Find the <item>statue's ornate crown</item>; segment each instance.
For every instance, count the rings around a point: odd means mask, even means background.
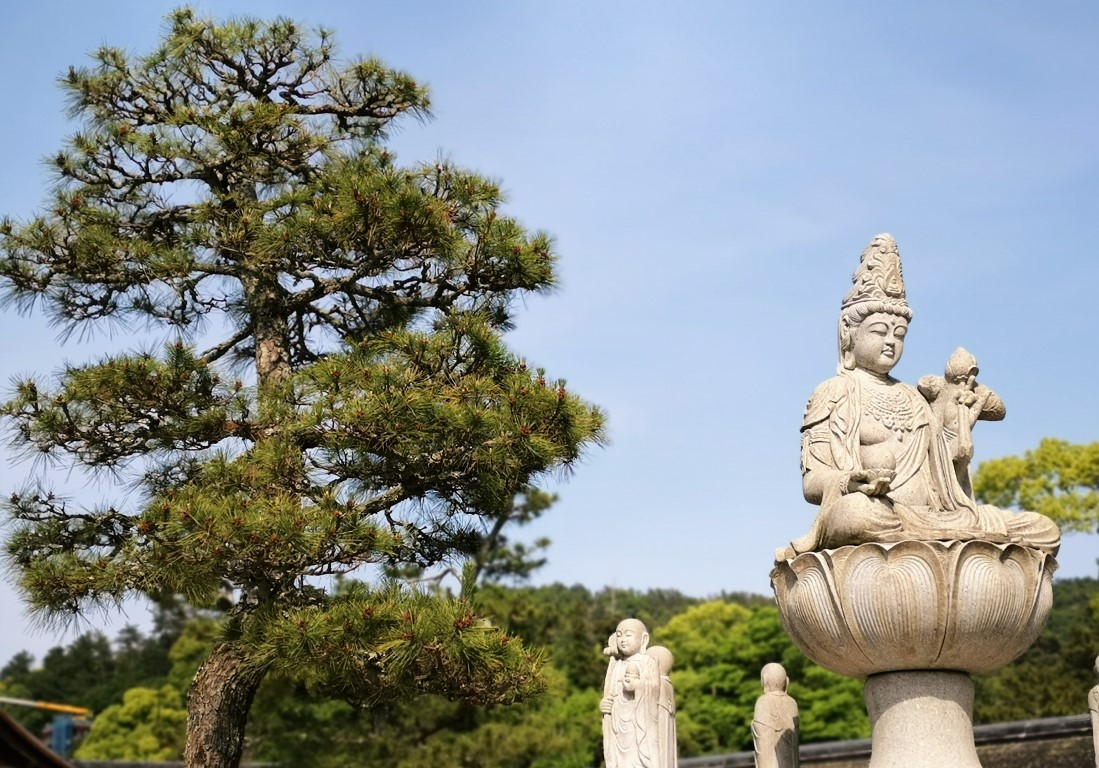
[[[908,309],[899,254],[896,242],[890,234],[880,234],[875,237],[861,255],[860,263],[852,278],[853,286],[843,301],[843,309],[865,302],[882,302],[888,305]]]

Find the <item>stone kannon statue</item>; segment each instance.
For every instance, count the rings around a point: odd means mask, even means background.
[[[1032,512],[1015,513],[975,502],[968,484],[968,461],[973,452],[969,432],[976,418],[1003,418],[1003,404],[988,389],[975,384],[976,362],[963,349],[952,357],[943,380],[926,379],[924,389],[932,403],[919,390],[888,375],[901,357],[912,312],[907,304],[898,249],[891,235],[877,235],[863,253],[850,290],[842,304],[838,332],[840,363],[837,375],[819,385],[810,397],[802,423],[802,468],[804,497],[821,508],[810,531],[777,554],[780,561],[803,553],[871,542],[979,540],[996,543],[1019,543],[1055,555],[1060,543],[1060,532],[1051,520]]]
[[[610,637],[604,653],[610,656],[602,701],[604,755],[607,768],[676,768],[675,714],[674,696],[669,676],[673,657],[667,649],[659,646],[648,647],[649,635],[643,623],[636,619],[624,619]]]
[[[1088,704],[1091,722],[1093,741],[1093,748],[1096,766],[1099,768],[1099,685],[1096,685],[1090,690],[1088,698]],[[1096,674],[1099,675],[1099,658],[1097,658],[1094,667]]]
[[[864,696],[872,728],[871,768],[980,768],[972,727],[974,686],[971,675],[994,671],[1021,655],[1039,635],[1052,607],[1052,579],[1061,535],[1053,521],[1031,512],[1015,513],[975,502],[968,473],[975,421],[1002,419],[1004,405],[992,391],[977,383],[977,359],[961,348],[949,358],[944,375],[924,377],[916,388],[890,377],[901,357],[912,312],[907,303],[897,245],[889,235],[878,235],[864,251],[840,313],[838,334],[840,363],[837,375],[815,388],[800,428],[803,496],[820,507],[810,532],[777,552],[771,579],[783,624],[794,643],[813,661],[836,673],[865,679]]]
[[[799,764],[799,715],[796,701],[787,694],[788,679],[784,669],[779,663],[768,663],[761,670],[761,682],[764,693],[757,700],[753,716],[752,729],[756,768],[796,768]]]

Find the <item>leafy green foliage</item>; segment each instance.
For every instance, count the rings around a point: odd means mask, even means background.
[[[1037,448],[1026,452],[1022,457],[1008,457],[981,462],[973,479],[974,492],[979,501],[1006,508],[1016,508],[1038,512],[1051,518],[1065,531],[1099,532],[1099,443],[1075,444],[1049,437],[1042,440]]]
[[[333,695],[375,706],[409,698],[421,692],[471,698],[484,703],[509,703],[542,692],[542,683],[536,673],[542,662],[538,655],[524,650],[518,641],[478,619],[471,605],[460,599],[444,601],[424,593],[406,594],[396,583],[379,590],[358,583],[320,606],[285,609],[264,623],[262,633],[254,638],[247,630],[240,641],[249,649],[254,664],[304,680],[315,692]]]
[[[44,727],[50,718],[45,714],[44,710],[5,705],[4,711],[33,733]],[[0,673],[0,696],[28,700],[35,700],[32,693],[26,685],[6,679]],[[23,652],[14,657],[25,656],[29,658],[29,654]]]
[[[551,695],[536,704],[525,705],[516,711],[498,714],[472,730],[461,733],[438,731],[406,754],[397,764],[401,768],[427,768],[443,764],[467,765],[487,760],[502,768],[583,768],[598,764],[602,757],[601,719],[592,714],[598,712],[600,693],[592,690],[580,691],[565,695],[562,691],[551,691]]]
[[[594,593],[582,586],[554,584],[545,586],[509,588],[490,584],[479,589],[474,598],[482,614],[533,646],[545,649],[552,666],[563,674],[571,687],[602,689],[607,659],[601,654],[609,634],[625,614],[638,617],[652,628],[665,623],[677,613],[698,601],[674,590],[652,590],[645,592],[607,588]]]
[[[430,695],[365,712],[316,698],[316,686],[289,672],[272,676],[259,691],[248,736],[258,758],[305,766],[333,767],[365,764],[415,766],[434,761],[498,761],[502,765],[588,766],[601,761],[601,723],[597,712],[607,663],[602,653],[609,631],[621,617],[618,608],[625,604],[654,623],[670,618],[678,608],[699,602],[670,590],[654,590],[646,593],[607,589],[593,594],[582,586],[509,587],[490,582],[470,594],[479,614],[539,651],[550,663],[543,669],[549,685],[547,695],[521,705],[482,709]]]
[[[179,691],[167,685],[157,689],[134,687],[125,692],[122,704],[112,705],[97,715],[89,732],[84,738],[74,755],[79,760],[165,761],[181,759],[187,714]]]
[[[166,677],[167,683],[184,692],[191,684],[199,668],[214,646],[225,634],[225,622],[200,615],[187,622],[168,652],[170,668]]]
[[[812,664],[793,645],[782,628],[776,607],[758,604],[750,608],[730,602],[710,601],[691,607],[653,633],[653,642],[669,647],[676,659],[671,678],[676,689],[678,738],[683,755],[709,754],[752,749],[751,724],[756,699],[762,694],[758,674],[764,664],[776,661],[784,665],[790,678],[790,694],[799,702],[802,741],[807,742],[837,738],[861,738],[869,735],[869,723],[862,701],[862,682],[838,676]]]
[[[679,601],[684,607],[661,624],[653,623],[653,642],[671,647],[676,657],[673,679],[677,692],[682,757],[750,749],[748,726],[759,691],[758,670],[766,661],[779,660],[791,674],[790,691],[800,705],[803,742],[859,738],[868,732],[859,682],[836,677],[809,662],[788,642],[771,600],[753,596],[705,602],[662,589],[644,593],[615,590],[591,591],[557,584],[543,587],[486,586],[474,593],[480,611],[545,655],[548,695],[516,706],[481,708],[435,695],[402,698],[368,710],[325,696],[325,688],[311,670],[273,669],[259,690],[249,728],[249,758],[308,768],[385,765],[413,768],[438,762],[495,766],[574,768],[599,764],[602,749],[598,706],[607,662],[601,651],[615,607],[623,602],[648,615],[664,615],[665,606]],[[1051,618],[1035,646],[1015,663],[996,673],[978,677],[974,719],[980,723],[1080,713],[1086,692],[1094,683],[1091,669],[1099,639],[1099,581],[1092,579],[1057,580]],[[171,648],[145,637],[146,653],[162,657],[146,670],[172,668],[168,675],[139,680],[145,699],[167,683],[177,691],[187,686],[210,649],[225,635],[225,622],[198,615],[186,622]],[[72,669],[57,660],[70,653],[81,659],[94,638],[56,651],[47,666],[36,670],[29,654],[16,654],[0,672],[0,693],[18,697],[35,697],[22,681],[34,682],[46,670]],[[160,720],[160,740],[167,745],[183,737],[182,721]],[[133,754],[128,741],[120,740],[96,753],[104,759],[125,759]],[[110,645],[117,659],[127,658],[134,632],[127,630]],[[151,725],[153,716],[139,716],[122,725],[111,715],[119,731]],[[337,595],[352,595],[358,587],[349,581],[338,585]],[[111,703],[115,709],[123,707],[121,690]],[[78,696],[66,698],[67,703],[87,704]],[[29,716],[32,710],[13,710],[14,715]],[[319,628],[310,627],[300,643]]]
[[[859,682],[838,677],[808,662],[788,641],[771,600],[750,596],[704,602],[662,589],[644,593],[606,589],[594,594],[579,586],[505,587],[489,584],[475,593],[481,612],[534,646],[541,646],[550,661],[548,695],[516,707],[481,710],[429,696],[365,714],[311,699],[307,688],[283,674],[277,694],[270,686],[261,691],[251,735],[262,757],[306,766],[395,765],[411,768],[442,763],[511,766],[592,766],[602,761],[601,721],[598,712],[607,662],[602,650],[609,632],[623,615],[617,609],[625,603],[642,615],[668,617],[659,623],[650,619],[653,643],[668,646],[676,657],[672,680],[676,688],[681,755],[690,756],[742,750],[751,746],[750,726],[755,700],[760,695],[759,670],[766,661],[780,660],[792,674],[791,688],[802,708],[803,733],[808,741],[862,737],[869,733]],[[670,604],[680,604],[678,612],[664,613]],[[289,728],[285,723],[301,721],[303,728]]]
[[[45,654],[40,665],[35,666],[33,657],[26,653],[17,654],[0,671],[0,681],[13,697],[85,707],[97,713],[122,700],[123,693],[132,687],[159,683],[168,670],[167,650],[172,638],[166,635],[146,636],[130,626],[122,630],[113,644],[100,632],[89,632],[81,635],[68,645],[54,647]],[[10,713],[33,732],[41,730],[53,717],[52,712],[18,707]]]

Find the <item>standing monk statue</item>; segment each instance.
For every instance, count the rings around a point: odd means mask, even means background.
[[[799,764],[799,715],[796,701],[787,694],[788,679],[784,669],[779,663],[768,663],[761,669],[761,682],[764,693],[758,698],[755,706],[752,729],[756,768],[796,768]]]
[[[662,687],[662,673],[658,661],[667,651],[661,648],[648,649],[649,636],[644,624],[636,619],[624,619],[618,626],[603,652],[610,656],[600,708],[603,718],[603,739],[606,768],[675,768],[675,745],[668,743],[668,732],[674,734],[674,722],[668,727],[670,681]],[[670,669],[670,653],[666,661]]]
[[[670,677],[674,659],[670,651],[661,645],[648,648],[646,653],[656,661],[660,677],[659,700],[659,742],[663,762],[660,764],[667,768],[676,768],[678,761],[677,735],[675,717],[676,708],[674,690]]]

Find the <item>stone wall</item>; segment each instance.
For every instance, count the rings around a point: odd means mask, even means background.
[[[1096,768],[1089,715],[1082,715],[979,726],[973,728],[977,752],[983,768]],[[800,751],[801,766],[817,766],[821,768],[865,768],[870,758],[870,740],[852,740],[803,745]],[[752,751],[721,755],[679,759],[679,768],[750,768],[755,764]]]
[[[1089,715],[1082,715],[979,726],[974,728],[974,738],[983,768],[1094,768],[1096,764],[1094,759]],[[850,740],[803,745],[800,754],[801,765],[823,768],[865,768],[870,758],[870,740]],[[679,768],[752,768],[754,761],[752,751],[729,754],[679,759]],[[100,761],[80,761],[75,764],[80,768],[183,768],[181,763],[143,763]],[[276,768],[269,763],[262,768]]]

